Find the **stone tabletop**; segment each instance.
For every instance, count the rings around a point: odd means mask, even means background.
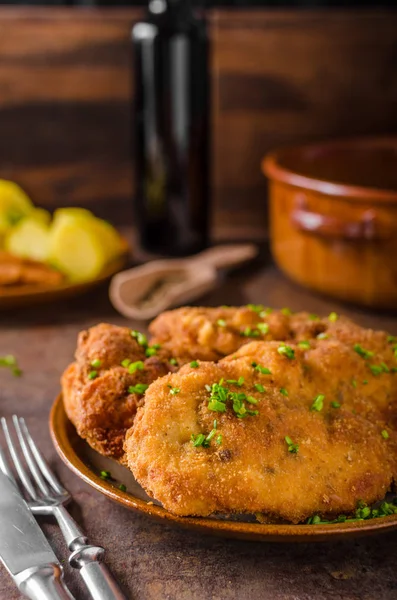
[[[59,390],[59,378],[64,368],[71,360],[79,331],[101,321],[139,328],[139,324],[124,319],[113,310],[108,301],[106,286],[83,297],[52,305],[0,313],[0,355],[15,354],[24,373],[20,378],[15,378],[5,369],[0,369],[0,414],[9,418],[14,412],[25,416],[35,438],[64,484],[72,493],[74,501],[70,506],[72,514],[85,530],[91,542],[103,545],[107,551],[107,562],[122,585],[128,597],[135,600],[310,600],[340,599],[345,600],[394,600],[397,596],[397,570],[394,562],[397,552],[397,533],[384,534],[353,541],[312,544],[277,544],[236,541],[203,536],[197,533],[172,528],[153,522],[147,517],[126,511],[89,487],[68,470],[55,453],[48,430],[48,416],[51,405]],[[236,273],[223,280],[217,289],[202,301],[207,305],[259,303],[276,307],[288,306],[292,309],[327,314],[332,310],[346,314],[366,326],[385,329],[397,335],[397,316],[373,313],[340,305],[313,295],[289,282],[264,258],[260,263]],[[76,572],[72,572],[67,563],[67,551],[57,527],[49,520],[42,525],[57,554],[64,563],[67,583],[78,600],[88,599]],[[20,596],[8,574],[0,566],[0,600],[17,600]]]

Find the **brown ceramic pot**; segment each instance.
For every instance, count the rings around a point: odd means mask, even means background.
[[[267,155],[262,164],[263,171],[269,179],[270,193],[270,227],[272,253],[279,267],[294,280],[310,288],[337,298],[372,307],[397,308],[397,136],[379,138],[367,138],[338,141],[286,148]]]

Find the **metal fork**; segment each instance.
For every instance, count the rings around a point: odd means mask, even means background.
[[[14,415],[12,418],[22,454],[29,468],[32,478],[28,474],[21,459],[17,447],[12,438],[6,419],[2,417],[1,422],[8,449],[21,483],[25,491],[30,508],[35,515],[53,515],[56,519],[71,553],[69,557],[69,564],[74,568],[78,569],[91,595],[94,600],[127,600],[102,559],[104,554],[104,547],[90,545],[85,535],[67,511],[63,505],[72,499],[67,490],[62,486],[49,467],[32,438],[29,432],[24,419]],[[17,484],[12,471],[4,456],[0,451],[0,469]]]

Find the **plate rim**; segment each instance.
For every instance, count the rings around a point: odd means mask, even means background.
[[[360,537],[382,533],[397,529],[397,515],[393,515],[371,520],[327,525],[283,524],[272,524],[252,523],[239,521],[217,520],[201,517],[182,517],[174,515],[162,507],[155,504],[149,504],[144,500],[118,489],[95,473],[78,455],[66,433],[66,427],[61,425],[67,421],[71,424],[66,414],[62,398],[62,392],[58,394],[52,405],[49,417],[49,427],[52,441],[58,455],[68,468],[86,483],[110,499],[130,510],[142,513],[158,521],[171,525],[176,525],[183,528],[213,535],[253,541],[280,542],[317,542]]]

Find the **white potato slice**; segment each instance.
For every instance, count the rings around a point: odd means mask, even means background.
[[[49,252],[49,226],[34,218],[25,218],[21,220],[6,234],[4,244],[5,250],[17,256],[44,262],[47,261]]]
[[[108,261],[104,244],[99,236],[88,227],[86,222],[73,222],[66,219],[58,222],[50,231],[50,239],[49,260],[53,264],[69,277],[70,281],[86,281],[96,278],[100,273],[105,265]]]

